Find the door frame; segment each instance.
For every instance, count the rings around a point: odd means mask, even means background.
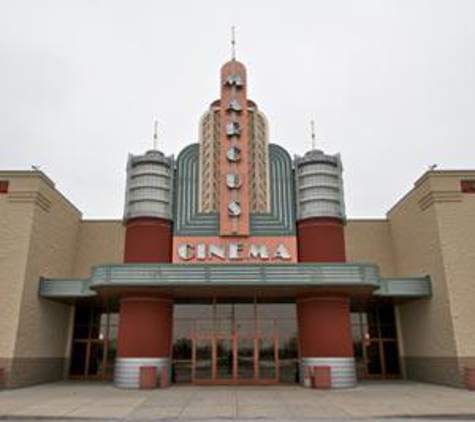
[[[257,334],[251,335],[234,332],[230,335],[210,334],[200,335],[193,333],[191,337],[192,343],[192,358],[191,379],[193,384],[200,385],[262,385],[277,384],[279,381],[279,351],[278,332],[274,324],[274,329],[272,334],[263,335]],[[247,379],[240,379],[238,376],[239,372],[238,361],[238,346],[240,337],[253,338],[253,361],[254,377]],[[273,340],[274,358],[274,378],[264,379],[259,379],[259,341],[263,339],[269,340]],[[217,343],[221,340],[231,340],[232,348],[232,378],[226,379],[218,377],[217,353]],[[197,356],[196,349],[198,341],[207,341],[211,342],[211,378],[207,379],[196,378],[196,370]]]

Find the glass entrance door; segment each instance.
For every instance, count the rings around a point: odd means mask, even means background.
[[[211,298],[195,304],[179,304],[174,306],[174,337],[172,373],[174,382],[191,382],[199,384],[270,384],[280,382],[297,382],[298,368],[297,330],[295,303],[265,303],[254,300],[240,302]]]
[[[219,380],[231,380],[235,378],[234,370],[235,364],[234,335],[233,337],[219,337],[215,339],[216,352],[215,356],[216,378]]]
[[[195,337],[193,340],[192,367],[192,376],[193,380],[200,381],[213,380],[213,366],[213,355],[214,343],[212,338]]]
[[[193,359],[192,363],[193,383],[241,383],[245,384],[262,383],[278,383],[279,375],[278,341],[276,336],[257,337],[252,335],[235,333],[230,337],[215,336],[211,338],[195,337],[193,343]]]
[[[255,341],[253,335],[240,335],[237,340],[237,378],[244,381],[247,380],[252,380],[256,378],[255,359],[254,347]]]
[[[363,312],[352,314],[352,324],[355,355],[357,367],[358,377],[363,378],[377,379],[396,378],[400,378],[400,369],[396,325],[393,305],[390,303],[380,303],[374,305]]]

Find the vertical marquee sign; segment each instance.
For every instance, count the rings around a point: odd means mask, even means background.
[[[249,236],[249,206],[248,181],[249,167],[248,163],[249,147],[248,112],[247,103],[246,70],[242,64],[233,59],[233,60],[224,65],[221,71],[220,152],[220,236]]]

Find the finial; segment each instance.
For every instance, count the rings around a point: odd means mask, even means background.
[[[312,145],[312,150],[315,150],[316,148],[316,136],[315,121],[312,119],[310,123],[311,127],[311,131]]]
[[[153,140],[153,150],[157,150],[158,134],[158,121],[155,117],[154,122]]]
[[[236,51],[235,44],[236,46],[235,33],[235,26],[232,26],[231,29],[231,38],[232,56],[232,60],[235,60],[236,55]]]

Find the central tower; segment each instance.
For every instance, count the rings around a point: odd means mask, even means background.
[[[270,207],[268,124],[265,116],[253,101],[247,99],[247,83],[246,70],[243,64],[235,60],[231,60],[222,67],[220,88],[221,98],[211,104],[209,109],[203,116],[200,123],[200,134],[199,211],[205,213],[220,213],[220,234],[224,236],[234,235],[238,236],[248,234],[249,220],[249,213],[260,214],[269,213]]]

